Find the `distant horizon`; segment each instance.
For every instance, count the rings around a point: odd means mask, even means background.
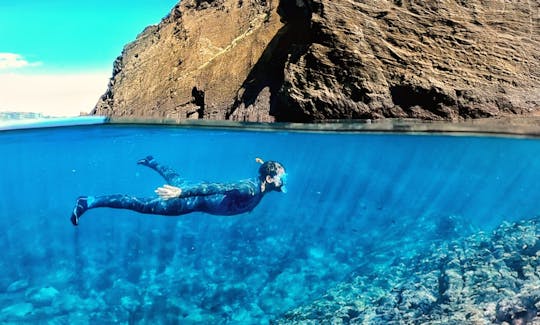
[[[98,0],[91,3],[62,0],[53,0],[46,3],[36,0],[22,0],[16,3],[0,3],[0,81],[0,112],[27,112],[38,113],[49,116],[76,116],[89,113],[107,89],[108,82],[112,75],[114,61],[122,52],[125,45],[133,41],[147,26],[158,24],[178,2],[178,0],[139,0],[136,5],[125,0],[108,1]]]

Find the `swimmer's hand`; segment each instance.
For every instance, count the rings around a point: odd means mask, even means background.
[[[164,200],[168,200],[173,198],[177,198],[181,196],[182,191],[180,188],[166,184],[161,187],[157,188],[155,191],[156,194],[158,194],[160,198]]]

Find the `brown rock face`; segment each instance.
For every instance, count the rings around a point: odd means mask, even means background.
[[[182,0],[159,25],[149,27],[132,43],[126,46],[121,56],[116,60],[109,88],[96,105],[94,114],[116,116],[223,119],[246,121],[290,121],[301,122],[332,119],[407,117],[454,120],[464,118],[505,116],[514,114],[537,115],[540,109],[540,1],[472,0],[415,1],[410,0]]]

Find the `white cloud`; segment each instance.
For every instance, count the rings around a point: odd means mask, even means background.
[[[14,69],[27,67],[38,66],[42,64],[39,62],[30,62],[25,60],[23,56],[19,54],[11,53],[0,52],[0,70],[7,69]]]
[[[106,91],[110,72],[100,72],[73,74],[65,74],[33,75],[10,73],[0,73],[0,111],[33,112],[51,116],[77,116],[81,113],[87,113],[91,111],[102,94]]]

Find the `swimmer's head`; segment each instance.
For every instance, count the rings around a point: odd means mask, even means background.
[[[264,162],[259,158],[257,158],[256,161],[262,164],[259,168],[259,179],[261,183],[265,183],[267,190],[273,190],[285,193],[287,192],[286,186],[286,181],[287,175],[285,169],[281,163],[274,161],[268,161]]]

